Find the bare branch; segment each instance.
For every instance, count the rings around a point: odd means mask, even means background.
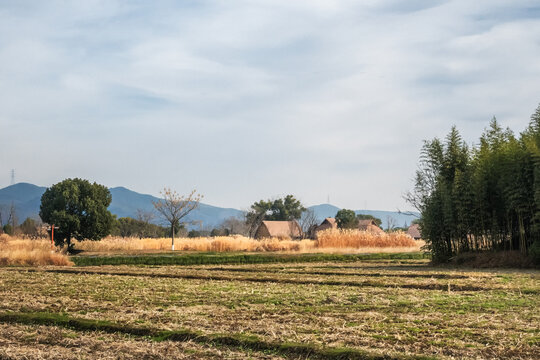
[[[192,211],[198,207],[199,203],[203,196],[194,190],[189,194],[185,196],[181,195],[169,188],[165,188],[161,193],[162,199],[158,201],[153,201],[154,209],[171,225],[172,250],[174,250],[174,236],[175,228],[179,226],[180,220],[186,216]]]

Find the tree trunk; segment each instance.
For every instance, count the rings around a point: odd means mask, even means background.
[[[70,253],[71,254],[73,250],[73,244],[71,242],[71,236],[68,236],[66,240],[67,245],[67,249],[68,253]],[[56,241],[55,242],[56,244]]]
[[[171,246],[172,251],[176,250],[174,248],[174,242],[175,228],[175,224],[171,223],[171,230],[172,244],[172,248]]]

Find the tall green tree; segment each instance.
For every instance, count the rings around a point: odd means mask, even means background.
[[[420,226],[422,235],[431,251],[435,261],[445,261],[460,253],[469,251],[500,250],[519,250],[524,254],[536,252],[540,247],[540,106],[531,117],[529,127],[518,137],[509,129],[503,129],[494,117],[480,138],[479,144],[470,148],[465,144],[456,128],[452,127],[450,132],[443,142],[437,139],[425,142],[420,157],[420,166],[416,174],[414,190],[407,194],[406,199],[421,212]]]
[[[84,240],[99,240],[109,234],[112,228],[114,217],[107,209],[111,202],[112,197],[109,191],[105,186],[82,179],[76,178],[65,180],[52,186],[45,191],[41,198],[40,215],[43,222],[60,227],[54,232],[56,245],[67,243],[70,252],[72,248],[71,239]]]
[[[345,229],[353,229],[358,228],[358,224],[359,220],[353,210],[345,209],[341,209],[336,213],[335,217],[337,224],[338,228]]]
[[[27,236],[33,237],[37,236],[38,232],[38,226],[37,222],[33,219],[29,217],[27,217],[19,226],[19,228],[22,233],[23,234]]]
[[[261,200],[252,204],[250,210],[246,214],[246,223],[249,228],[249,235],[253,236],[260,223],[265,220],[282,221],[297,220],[301,218],[302,214],[306,209],[299,200],[292,195],[288,195],[283,198],[279,198],[274,200]]]

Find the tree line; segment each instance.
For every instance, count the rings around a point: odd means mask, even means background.
[[[171,237],[171,247],[174,251],[174,237],[179,236],[186,237],[211,236],[226,236],[236,234],[252,237],[263,220],[282,221],[298,221],[304,237],[313,237],[319,221],[312,209],[305,208],[301,202],[292,195],[287,195],[282,198],[263,200],[253,203],[243,218],[230,217],[215,229],[203,228],[201,222],[189,222],[182,221],[190,212],[197,208],[202,196],[194,190],[187,195],[181,195],[167,188],[161,192],[162,198],[153,202],[155,212],[138,209],[135,218],[127,217],[117,218],[108,209],[112,201],[112,197],[107,187],[84,179],[75,178],[64,180],[48,188],[42,195],[39,215],[44,224],[37,220],[28,218],[18,227],[15,208],[12,203],[8,223],[2,227],[5,233],[18,235],[23,234],[29,237],[51,237],[51,226],[54,226],[54,239],[57,246],[67,245],[70,252],[72,249],[72,239],[83,240],[98,240],[108,235],[127,237],[152,238]],[[368,215],[357,215],[351,210],[342,209],[336,215],[339,228],[356,228],[360,219],[372,219],[380,226],[381,220]],[[187,230],[187,225],[193,225],[197,223],[202,226],[198,229]],[[163,225],[159,225],[154,221],[157,215],[163,220]],[[0,226],[2,221],[2,216],[0,212]]]
[[[313,237],[315,228],[319,225],[319,220],[312,209],[308,209],[292,195],[287,195],[282,198],[262,200],[253,203],[248,211],[241,217],[229,217],[216,227],[203,227],[188,229],[180,220],[196,207],[201,197],[192,193],[184,197],[166,188],[162,193],[163,199],[154,204],[156,212],[138,209],[134,217],[117,217],[109,213],[107,207],[110,203],[109,192],[104,186],[81,179],[66,179],[47,190],[43,197],[44,203],[41,207],[41,215],[58,228],[55,236],[58,243],[70,243],[69,238],[102,238],[106,232],[112,236],[148,238],[179,237],[210,237],[236,235],[253,236],[258,227],[263,220],[286,221],[294,220],[299,222],[304,237]],[[31,238],[45,237],[49,236],[41,219],[27,218],[22,224],[18,224],[15,207],[12,203],[7,223],[2,227],[3,232],[12,235],[21,235]],[[355,214],[353,210],[341,209],[335,216],[339,228],[357,228],[359,220],[372,219],[380,228],[382,221],[370,215]],[[159,225],[156,218],[158,213],[167,223]],[[85,227],[97,230],[81,229],[81,221]],[[71,196],[69,192],[75,192],[77,196]],[[2,225],[2,216],[0,212],[0,225]],[[178,213],[178,208],[185,210]],[[90,225],[88,218],[93,219]]]
[[[421,212],[420,226],[422,235],[432,253],[434,261],[443,262],[463,252],[517,250],[537,257],[540,252],[540,105],[531,117],[528,127],[517,136],[509,128],[503,129],[494,117],[476,145],[468,146],[454,125],[444,140],[436,139],[425,141],[421,151],[419,166],[415,178],[414,189],[406,195],[406,200]]]

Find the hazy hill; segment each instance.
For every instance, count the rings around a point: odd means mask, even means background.
[[[39,208],[42,195],[47,188],[25,183],[20,183],[0,189],[0,208],[5,222],[12,201],[15,206],[18,219],[20,223],[27,217],[38,218]],[[152,201],[160,200],[150,195],[141,194],[122,187],[109,188],[112,196],[112,200],[109,210],[118,217],[131,217],[136,218],[137,210],[154,211]],[[186,220],[201,220],[203,227],[212,227],[221,224],[226,218],[234,216],[242,216],[242,211],[235,209],[217,207],[201,203],[199,208],[190,213]],[[160,220],[157,216],[155,222],[159,224]]]
[[[408,215],[394,211],[370,210],[355,210],[355,214],[360,214],[371,215],[378,218],[382,220],[382,226],[385,230],[388,226],[388,221],[390,217],[394,223],[394,226],[401,227],[410,225],[413,220],[418,218],[419,214],[415,213],[414,215]],[[310,209],[313,209],[318,219],[322,221],[325,217],[334,217],[340,208],[330,204],[321,204],[319,205],[311,206]]]
[[[5,222],[11,203],[15,204],[17,217],[21,223],[26,217],[38,218],[41,196],[47,188],[25,183],[20,183],[0,189],[0,209]],[[145,211],[154,211],[152,201],[158,201],[156,197],[135,192],[123,187],[110,188],[112,200],[109,210],[118,217],[136,217],[138,209]],[[242,211],[231,208],[223,208],[201,203],[199,207],[188,216],[187,221],[200,220],[203,227],[213,227],[222,223],[228,217],[242,217]],[[391,211],[361,210],[356,210],[357,214],[365,214],[372,215],[381,219],[386,229],[389,216],[393,219],[396,226],[408,225],[416,217]],[[330,204],[323,204],[309,207],[314,210],[317,217],[321,221],[326,217],[334,217],[339,208]],[[160,218],[156,217],[155,222],[159,224]],[[200,227],[196,225],[190,227]]]
[[[136,217],[137,208],[145,211],[154,212],[152,201],[158,201],[159,199],[153,196],[138,193],[122,187],[109,188],[113,199],[109,209],[111,212],[119,217]],[[226,219],[230,217],[239,217],[243,215],[242,211],[235,209],[217,207],[202,203],[200,203],[198,208],[189,214],[184,221],[191,221],[193,220],[202,221],[202,227],[213,227],[219,225]],[[160,222],[157,216],[155,222]],[[194,227],[200,227],[198,225]]]
[[[12,203],[14,204],[16,211],[17,219],[21,222],[28,217],[37,218],[41,201],[41,197],[47,187],[41,187],[27,183],[19,183],[17,184],[0,189],[0,209],[4,222],[7,221],[8,212]]]

